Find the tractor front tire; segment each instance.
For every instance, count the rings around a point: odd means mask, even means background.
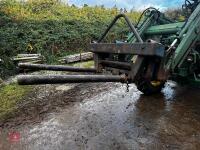
[[[165,82],[157,81],[153,81],[141,80],[137,82],[136,85],[139,91],[140,91],[145,95],[150,95],[158,93],[160,93],[165,84]]]

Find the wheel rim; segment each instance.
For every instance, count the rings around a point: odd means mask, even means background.
[[[150,82],[152,86],[157,87],[161,85],[161,82],[159,81],[152,81]]]

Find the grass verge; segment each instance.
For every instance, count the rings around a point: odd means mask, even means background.
[[[81,62],[73,64],[73,66],[87,68],[93,68],[94,66],[94,61],[84,61],[86,62]]]
[[[12,83],[14,84],[5,85],[1,87],[0,88],[0,120],[3,120],[7,118],[13,114],[17,111],[17,105],[20,101],[24,100],[23,99],[31,90],[32,89],[31,86],[22,86],[15,84],[17,83]]]

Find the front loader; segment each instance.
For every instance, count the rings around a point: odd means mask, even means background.
[[[135,83],[138,89],[145,94],[148,95],[160,92],[167,80],[170,79],[180,83],[187,84],[200,85],[200,27],[200,0],[186,0],[182,10],[186,13],[186,22],[179,22],[170,19],[156,9],[154,8],[147,8],[142,14],[137,24],[138,25],[133,25],[129,18],[124,14],[117,15],[100,38],[99,40],[90,44],[90,51],[94,53],[95,68],[82,68],[57,65],[58,66],[31,64],[19,64],[20,69],[45,70],[63,71],[82,72],[87,72],[93,74],[83,75],[22,75],[18,77],[18,83],[22,85],[43,84],[79,83],[82,82],[120,82],[129,84],[131,83]],[[125,41],[117,41],[114,43],[104,43],[103,41],[110,30],[120,18],[124,19],[130,29],[130,33]]]

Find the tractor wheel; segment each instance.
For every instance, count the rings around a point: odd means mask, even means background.
[[[136,85],[139,91],[140,89],[141,93],[142,91],[144,95],[150,95],[158,93],[160,93],[165,84],[165,82],[157,81],[153,81],[141,80],[140,82],[136,83]]]

